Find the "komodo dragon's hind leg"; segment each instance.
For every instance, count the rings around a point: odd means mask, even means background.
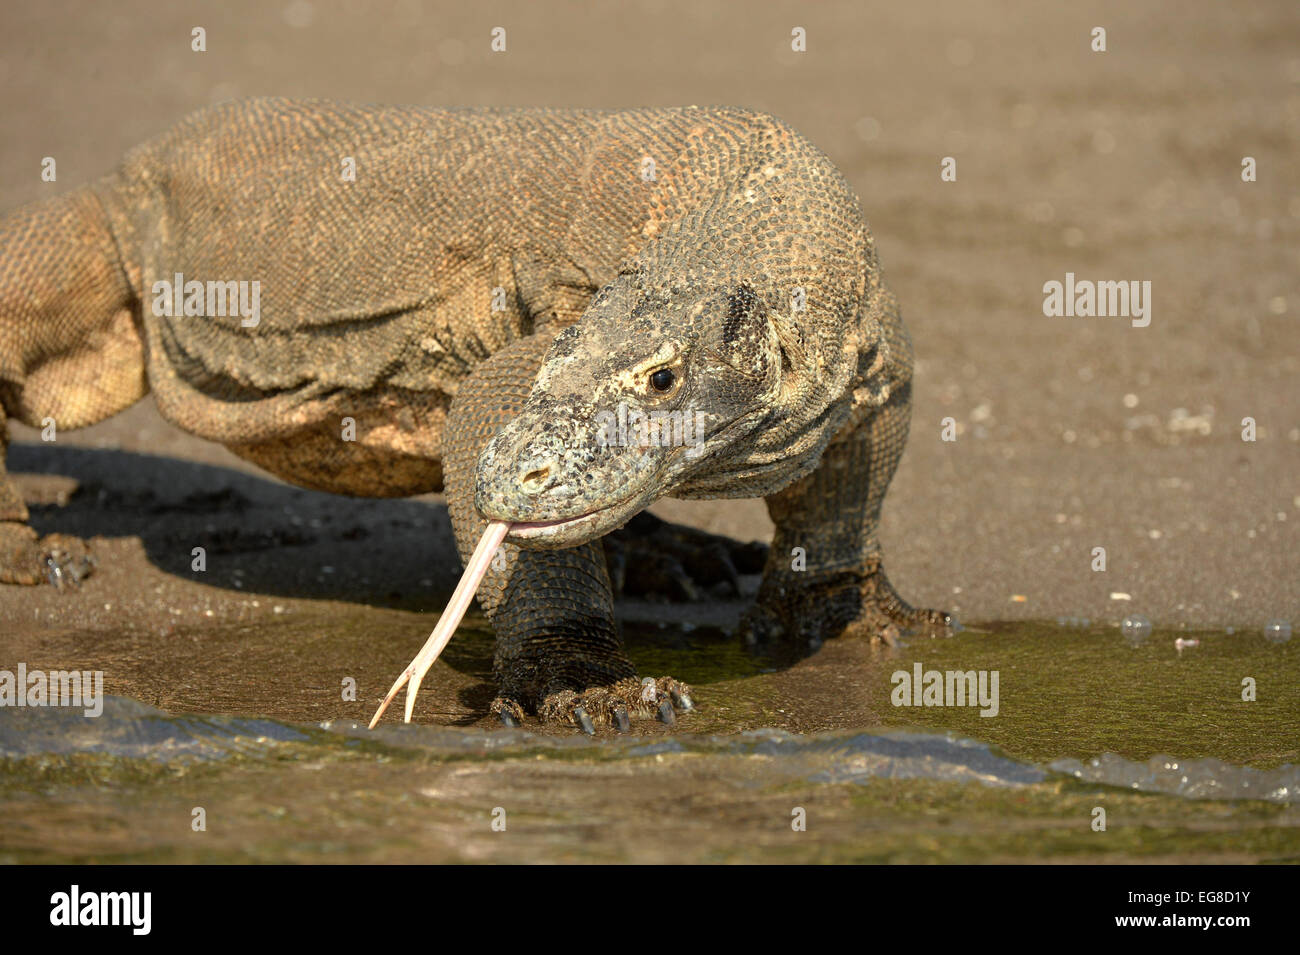
[[[570,549],[535,551],[504,543],[479,588],[477,596],[497,635],[493,669],[499,693],[491,708],[508,725],[517,724],[526,709],[536,712],[544,721],[572,724],[590,733],[598,723],[628,729],[631,717],[656,715],[671,723],[675,706],[685,710],[692,706],[688,687],[668,677],[642,682],[623,649],[601,540]],[[551,338],[541,332],[495,353],[460,384],[445,428],[444,467],[448,505],[461,557],[467,561],[488,522],[473,507],[475,466],[479,455],[496,432],[523,408]]]
[[[143,351],[134,318],[135,298],[130,289],[103,207],[90,186],[18,209],[0,218],[0,583],[31,584],[77,580],[90,571],[85,546],[76,538],[54,533],[42,539],[27,525],[28,513],[22,497],[6,473],[7,418],[59,432],[92,424],[123,410],[146,393]]]
[[[764,566],[769,546],[760,542],[740,542],[694,528],[665,521],[644,510],[631,519],[625,527],[610,533],[604,539],[606,557],[616,596],[658,598],[678,602],[710,598],[733,599],[741,595],[740,575],[760,573]]]
[[[905,444],[910,416],[910,382],[896,388],[889,400],[846,436],[828,446],[818,467],[808,476],[766,500],[776,531],[755,607],[742,620],[742,632],[750,643],[780,642],[809,648],[839,634],[854,633],[893,642],[900,630],[913,629],[934,633],[947,631],[952,621],[947,613],[912,608],[895,591],[885,574],[877,535],[881,504]],[[807,566],[795,570],[792,552],[801,547]]]

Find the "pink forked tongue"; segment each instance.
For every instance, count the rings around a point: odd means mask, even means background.
[[[509,531],[512,524],[502,521],[490,521],[472,555],[449,603],[425,645],[393,685],[368,725],[373,729],[400,689],[410,681],[405,703],[405,722],[410,722],[415,701],[423,678],[446,646],[466,612],[472,599],[484,577],[493,556]]]

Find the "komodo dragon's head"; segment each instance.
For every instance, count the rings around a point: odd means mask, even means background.
[[[529,548],[569,548],[607,534],[661,497],[750,497],[771,493],[815,467],[826,442],[845,419],[849,404],[844,398],[858,360],[857,334],[832,335],[834,355],[817,350],[804,315],[792,314],[789,292],[757,273],[732,274],[724,281],[654,280],[654,269],[628,267],[593,299],[583,317],[556,336],[523,411],[492,438],[477,464],[475,506],[485,518],[511,523],[508,539]],[[844,301],[836,322],[853,329],[857,302]]]

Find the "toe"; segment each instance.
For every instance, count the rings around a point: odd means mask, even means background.
[[[619,704],[614,707],[613,714],[615,728],[622,733],[630,732],[630,718],[626,706]]]
[[[523,709],[517,701],[506,697],[498,696],[491,704],[490,711],[495,714],[503,725],[513,728],[521,726],[523,719]]]
[[[598,727],[611,727],[619,732],[630,732],[632,718],[656,718],[667,725],[676,725],[678,713],[688,712],[694,705],[689,687],[670,677],[640,679],[630,678],[606,686],[590,687],[580,692],[565,690],[550,694],[537,709],[542,721],[572,726],[589,735],[594,735]]]
[[[0,583],[35,585],[46,581],[59,590],[78,584],[93,572],[96,562],[83,541],[67,535],[52,534],[40,539],[29,526],[12,522],[0,522]]]
[[[667,725],[671,726],[676,724],[676,717],[675,712],[669,698],[665,697],[660,702],[657,713],[658,719]]]

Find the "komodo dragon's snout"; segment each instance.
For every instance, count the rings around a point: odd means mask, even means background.
[[[559,334],[546,357],[524,410],[497,434],[478,459],[474,504],[484,517],[511,523],[510,541],[538,550],[573,547],[604,535],[689,479],[728,465],[739,440],[763,424],[780,392],[782,364],[776,335],[759,281],[737,281],[711,288],[702,283],[657,284],[641,271],[626,273],[596,296],[582,319]]]

